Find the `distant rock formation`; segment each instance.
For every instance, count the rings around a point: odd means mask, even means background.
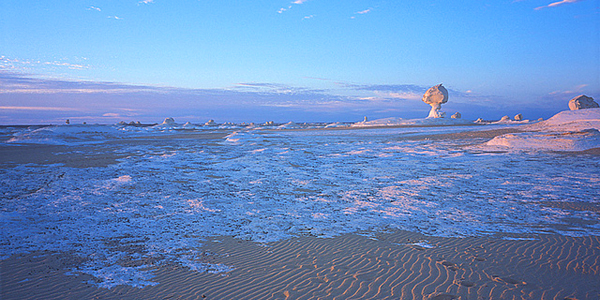
[[[510,117],[506,116],[504,116],[499,120],[502,121],[510,121],[511,120]]]
[[[592,97],[589,97],[584,95],[580,95],[570,100],[568,104],[570,110],[575,110],[593,108],[598,108],[599,104],[594,101]]]
[[[422,99],[424,102],[432,106],[432,108],[429,113],[428,118],[441,118],[445,117],[445,112],[440,111],[442,105],[448,101],[448,91],[440,84],[427,90]]]
[[[174,125],[175,123],[174,119],[171,117],[169,117],[165,119],[161,125]]]
[[[518,113],[520,114],[515,115],[514,118],[515,121],[522,121],[523,119],[522,114]]]
[[[451,115],[451,118],[454,119],[460,119],[461,117],[461,116],[460,112],[456,112],[455,114]]]
[[[213,119],[211,119],[203,125],[207,126],[215,126],[217,125]]]

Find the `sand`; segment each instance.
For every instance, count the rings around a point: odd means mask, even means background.
[[[78,168],[105,167],[109,165],[118,163],[119,159],[136,154],[132,153],[125,153],[119,150],[123,144],[141,144],[146,145],[159,144],[164,147],[163,143],[165,139],[173,140],[180,139],[200,139],[204,140],[221,139],[230,133],[227,130],[222,132],[187,134],[174,134],[166,136],[148,136],[141,138],[134,138],[108,141],[103,143],[95,144],[77,145],[77,146],[34,144],[16,144],[4,145],[0,144],[0,168],[12,167],[22,164],[38,164],[43,165],[60,164],[66,167]]]
[[[69,269],[86,260],[67,253],[40,252],[15,255],[0,262],[0,299],[600,299],[600,236],[570,237],[552,234],[520,237],[495,235],[490,237],[450,238],[430,237],[415,233],[391,230],[384,233],[367,232],[328,238],[304,236],[266,244],[262,244],[226,237],[208,237],[200,250],[203,254],[203,261],[234,266],[234,270],[224,274],[198,273],[175,264],[155,268],[155,280],[159,284],[142,288],[119,286],[109,289],[99,288],[90,283],[94,278],[88,275],[73,276],[67,274]],[[117,163],[120,158],[136,154],[119,152],[119,141],[100,145],[68,146],[36,145],[0,147],[0,166],[31,163],[42,164],[60,164],[81,168],[104,166]],[[492,131],[410,137],[417,139],[490,138],[508,131]],[[598,212],[600,206],[588,203],[555,202],[548,206]],[[162,143],[160,139],[126,142],[131,143]],[[215,136],[194,136],[193,138],[222,138]]]
[[[408,232],[393,232],[361,235],[353,234],[327,239],[312,237],[300,237],[268,244],[261,244],[224,237],[209,238],[202,249],[207,262],[218,262],[235,266],[235,270],[224,275],[193,272],[176,265],[166,266],[156,270],[158,285],[140,289],[124,286],[107,289],[98,288],[85,282],[94,279],[88,276],[66,276],[64,269],[79,261],[65,253],[35,253],[15,256],[1,262],[2,299],[598,299],[600,295],[600,237],[577,238],[554,235],[539,236],[534,240],[508,240],[501,237],[457,238],[436,238]]]
[[[98,167],[105,167],[108,165],[118,163],[118,159],[126,156],[126,154],[117,153],[115,148],[106,145],[100,146],[96,145],[88,146],[73,146],[51,145],[12,145],[8,146],[0,146],[0,168],[14,167],[15,165],[28,164],[37,164],[42,165],[61,164],[67,167],[79,168]]]

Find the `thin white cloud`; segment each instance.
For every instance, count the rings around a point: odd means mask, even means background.
[[[292,8],[292,5],[290,5],[286,8],[282,7],[277,12],[281,14],[282,13]],[[297,5],[304,4],[302,3],[309,1],[307,0],[296,0],[290,3],[293,4],[299,4]]]
[[[583,84],[576,86],[574,88],[567,90],[563,90],[555,91],[548,93],[551,95],[564,95],[579,94],[583,93],[584,89],[589,85],[586,84]]]
[[[139,92],[143,92],[143,89],[138,90],[126,89],[117,89],[105,90],[89,88],[90,89],[62,88],[41,88],[28,87],[24,88],[16,88],[0,89],[0,94],[67,94],[95,94],[99,93],[108,94],[117,94]],[[152,90],[148,91],[152,93]]]
[[[357,14],[360,15],[366,14],[371,12],[373,10],[370,8],[368,9],[356,12],[355,15]],[[356,16],[352,16],[349,18],[354,19],[356,18]]]
[[[77,110],[73,108],[57,107],[40,107],[20,106],[0,106],[0,110],[18,110],[39,111],[72,111]]]
[[[121,20],[123,19],[117,16],[109,16],[106,18],[109,18],[117,20]]]
[[[92,10],[101,11],[101,9],[97,7],[93,6],[91,6],[86,10]]]
[[[5,56],[0,56],[0,69],[9,70],[26,71],[28,72],[35,69],[56,70],[66,68],[73,70],[80,70],[89,69],[91,66],[81,64],[71,63],[63,61],[49,61],[33,60],[13,58],[9,58]],[[87,58],[75,58],[78,60],[87,60]]]
[[[422,95],[414,92],[401,92],[379,91],[375,90],[373,96],[367,96],[359,98],[361,100],[377,101],[392,100],[421,100]]]
[[[566,4],[570,4],[583,1],[584,0],[561,0],[563,1],[554,2],[549,4],[545,6],[541,6],[534,9],[536,10],[541,10],[539,9],[554,7]]]
[[[303,20],[307,19],[311,19],[314,18],[314,15],[311,15],[303,17]]]
[[[59,62],[53,61],[55,62],[41,62],[41,64],[55,66],[62,67],[66,67],[70,69],[86,69],[89,67],[87,66],[78,64],[74,64],[63,62]]]
[[[143,1],[139,1],[138,3],[143,4],[147,4],[154,3],[154,0],[141,0]]]
[[[286,11],[287,11],[287,10],[292,8],[291,4],[290,6],[289,6],[286,8],[279,8],[281,9],[277,12],[281,14],[282,13]]]

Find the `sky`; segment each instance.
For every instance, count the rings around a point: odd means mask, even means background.
[[[219,122],[308,122],[361,121],[365,115],[372,119],[391,117],[425,118],[431,108],[420,99],[429,87],[442,83],[449,90],[449,101],[441,109],[450,115],[458,111],[467,119],[483,118],[491,120],[522,113],[525,119],[547,118],[560,111],[568,109],[568,101],[581,93],[600,101],[600,0],[562,0],[364,1],[288,0],[284,1],[116,0],[1,0],[0,5],[0,124],[61,124],[68,118],[73,123],[115,123],[121,121],[161,122],[165,117],[173,117],[178,122],[206,122],[209,118]]]

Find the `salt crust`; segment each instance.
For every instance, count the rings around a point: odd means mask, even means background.
[[[0,213],[2,257],[38,250],[66,252],[86,258],[86,262],[71,270],[71,274],[89,273],[98,279],[92,283],[105,288],[123,284],[140,287],[154,285],[152,267],[175,263],[195,271],[226,272],[233,267],[205,261],[198,249],[208,237],[224,235],[264,243],[301,235],[329,237],[352,232],[393,228],[418,232],[432,236],[464,237],[508,233],[519,235],[554,233],[573,236],[600,235],[598,212],[572,210],[541,205],[546,201],[598,201],[597,187],[600,182],[598,158],[531,151],[514,155],[506,150],[524,145],[547,145],[558,136],[580,136],[594,146],[600,110],[589,109],[561,113],[547,121],[519,126],[529,132],[501,136],[492,140],[405,140],[400,137],[418,133],[448,133],[467,130],[480,130],[488,126],[467,126],[309,131],[266,131],[243,128],[232,129],[229,136],[220,140],[175,139],[152,145],[136,142],[124,142],[119,152],[134,154],[121,159],[119,164],[82,170],[58,165],[29,164],[0,169],[2,201]],[[156,134],[173,134],[173,129],[76,125],[17,130],[11,143],[30,142],[73,144],[84,143],[91,145],[109,140]],[[509,146],[494,142],[510,140]]]
[[[507,134],[496,137],[484,145],[489,149],[494,148],[503,150],[505,149],[522,151],[527,150],[562,151],[583,151],[595,148],[600,148],[600,108],[592,108],[578,110],[564,111],[557,114],[545,121],[521,127],[522,130],[527,132]]]

